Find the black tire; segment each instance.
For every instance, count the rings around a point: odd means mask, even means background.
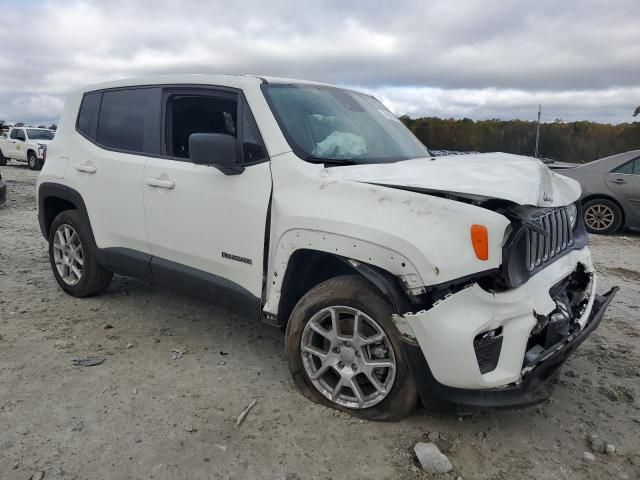
[[[28,168],[31,170],[36,170],[38,161],[37,157],[34,152],[30,151],[28,154],[27,159]]]
[[[8,159],[4,156],[1,150],[0,151],[0,166],[6,166],[7,162]]]
[[[617,203],[611,200],[604,198],[598,198],[587,201],[583,205],[583,215],[587,232],[594,234],[612,234],[621,228],[623,221],[623,214],[621,209]],[[597,217],[598,212],[603,212],[599,220]]]
[[[57,282],[61,289],[75,297],[85,297],[97,294],[105,290],[110,284],[113,274],[97,262],[97,249],[88,226],[82,221],[77,210],[66,210],[57,215],[52,224],[49,233],[49,255],[51,267]],[[73,285],[68,284],[61,276],[55,264],[54,249],[54,239],[57,229],[64,224],[70,225],[78,235],[83,252],[83,262],[82,273],[78,282]]]
[[[44,160],[42,159],[37,159],[36,164],[36,170],[40,171],[41,170],[42,170],[44,164]]]
[[[418,399],[415,381],[409,369],[409,365],[401,345],[400,334],[391,320],[392,308],[383,298],[375,287],[358,275],[334,277],[313,288],[302,297],[294,308],[287,326],[285,342],[290,371],[296,385],[306,397],[320,404],[343,411],[360,418],[379,421],[398,421],[413,411]],[[395,378],[390,391],[382,401],[368,408],[349,408],[332,401],[321,393],[312,382],[305,369],[302,358],[301,341],[304,329],[308,322],[315,314],[323,309],[332,306],[341,306],[354,308],[366,314],[380,326],[390,341],[396,361],[396,369]]]

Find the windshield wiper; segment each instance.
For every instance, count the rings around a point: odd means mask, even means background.
[[[357,161],[352,159],[344,159],[324,158],[320,157],[309,156],[304,159],[312,163],[322,164],[343,165],[356,165],[361,163]]]

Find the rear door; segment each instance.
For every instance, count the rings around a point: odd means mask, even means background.
[[[640,215],[640,158],[637,158],[622,165],[611,172],[605,175],[605,182],[608,188],[620,198],[625,204],[626,208],[629,208],[636,216]]]
[[[192,292],[228,307],[237,307],[247,295],[259,302],[262,291],[266,222],[271,190],[271,174],[267,154],[249,108],[240,91],[221,88],[185,88],[165,89],[163,95],[164,124],[163,129],[163,147],[165,158],[149,158],[144,169],[144,201],[149,242],[153,255],[152,270],[155,281],[179,288],[199,290]],[[236,137],[238,162],[245,167],[241,174],[226,175],[213,166],[193,164],[189,158],[189,136],[194,133],[220,133]]]
[[[146,232],[143,201],[143,177],[144,165],[150,155],[158,155],[160,148],[160,87],[130,87],[85,93],[81,106],[76,127],[80,135],[75,136],[79,144],[67,152],[70,158],[66,176],[71,186],[80,192],[84,200],[98,248],[111,249],[108,253],[135,257],[143,267],[149,264],[139,254],[151,255]],[[142,272],[117,268],[119,272],[145,276]]]

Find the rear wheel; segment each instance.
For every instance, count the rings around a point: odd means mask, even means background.
[[[290,370],[297,386],[307,397],[317,402],[369,420],[399,420],[411,412],[417,403],[417,392],[415,382],[409,371],[397,330],[391,321],[392,309],[376,290],[364,278],[357,276],[342,276],[325,281],[305,294],[295,307],[287,326],[286,343]]]
[[[107,288],[111,281],[113,274],[98,263],[97,258],[97,248],[93,242],[89,229],[81,220],[77,210],[68,210],[60,213],[53,221],[49,235],[49,253],[50,261],[55,278],[61,288],[66,292],[76,297],[84,297],[99,293]]]
[[[588,232],[598,234],[611,234],[618,230],[622,224],[622,212],[619,206],[614,202],[607,199],[602,198],[590,200],[583,205],[583,212],[585,224]]]

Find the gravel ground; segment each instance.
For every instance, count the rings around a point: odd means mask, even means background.
[[[591,238],[601,291],[615,284],[622,287],[602,325],[567,362],[552,400],[539,406],[518,410],[487,411],[463,418],[421,409],[399,423],[367,423],[309,402],[299,394],[289,378],[281,331],[132,279],[117,276],[106,293],[83,301],[66,295],[56,285],[47,260],[47,246],[38,229],[34,187],[38,173],[14,163],[1,168],[8,185],[8,201],[0,210],[0,478],[25,480],[44,471],[44,479],[227,479],[398,479],[431,478],[417,467],[411,447],[435,431],[439,432],[437,443],[453,464],[454,472],[432,478],[503,479],[640,478],[640,353],[639,349],[640,237],[636,234]],[[595,461],[583,460],[591,432],[616,445],[615,455],[595,453]],[[102,354],[107,360],[97,367],[73,367],[71,357]],[[254,398],[258,401],[239,428],[235,425],[238,415]],[[183,350],[182,358],[172,359],[172,350]]]

